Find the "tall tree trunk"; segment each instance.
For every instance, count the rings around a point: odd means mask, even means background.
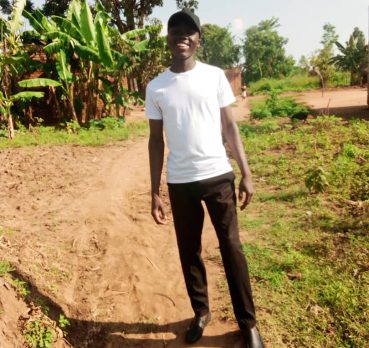
[[[70,111],[72,118],[73,121],[77,121],[78,123],[78,118],[75,110],[74,101],[74,84],[73,82],[70,86],[69,91],[69,97],[68,99]]]
[[[15,135],[13,120],[11,113],[9,111],[8,116],[8,131],[9,137],[10,139],[14,139]]]
[[[51,86],[50,87],[50,91],[52,98],[52,99],[54,103],[56,108],[57,118],[59,120],[61,116],[61,109],[59,101],[56,95],[56,92],[55,87]]]

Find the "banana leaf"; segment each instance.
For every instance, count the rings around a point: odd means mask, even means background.
[[[22,19],[22,13],[24,9],[26,4],[26,0],[15,0],[13,4],[13,8],[10,21],[8,22],[10,30],[12,33],[16,33],[21,28],[23,24]]]
[[[40,98],[44,97],[44,93],[42,92],[37,92],[23,91],[25,92],[20,92],[10,97],[10,100],[14,101],[21,100],[25,101],[30,100],[33,98]]]
[[[55,80],[44,78],[38,78],[34,79],[30,79],[19,81],[18,84],[21,87],[25,87],[29,88],[36,87],[49,87],[47,86],[53,87],[57,87],[61,86],[61,83]]]
[[[139,29],[137,29],[129,31],[125,33],[121,34],[121,36],[125,41],[129,41],[136,38],[140,36],[144,36],[148,31],[147,29],[143,28]]]
[[[103,66],[110,68],[112,68],[114,64],[114,63],[110,46],[109,40],[105,33],[102,19],[100,19],[96,24],[96,34],[97,44],[101,61]]]
[[[82,3],[80,15],[80,22],[81,32],[86,41],[88,45],[93,46],[96,40],[96,35],[95,28],[91,11],[89,5],[88,6],[87,0],[84,0]]]
[[[69,6],[67,12],[67,17],[76,27],[81,28],[80,21],[81,8],[81,4],[80,0],[72,0],[72,1]]]
[[[81,59],[85,60],[89,60],[98,64],[101,64],[101,60],[99,55],[98,52],[93,49],[86,46],[78,45],[76,45],[75,48],[76,53],[78,54]]]
[[[149,45],[149,41],[147,38],[146,40],[138,41],[138,42],[134,44],[133,49],[137,52],[141,52],[147,49],[148,43]]]
[[[64,51],[62,49],[57,56],[56,69],[58,73],[60,79],[68,84],[69,83],[73,80],[73,75],[70,71],[70,67],[67,63],[66,55]]]
[[[44,50],[49,54],[58,53],[61,49],[65,48],[65,44],[60,40],[57,37],[54,41],[49,44],[45,46],[44,45]]]
[[[40,34],[43,34],[45,30],[45,29],[41,22],[32,14],[25,10],[23,12],[23,16],[27,19],[34,30]]]
[[[83,41],[83,37],[81,32],[77,26],[75,26],[75,24],[69,20],[65,18],[57,16],[53,16],[51,17],[64,33],[66,33],[71,36],[78,41]]]

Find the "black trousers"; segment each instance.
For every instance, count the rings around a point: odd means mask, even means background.
[[[255,311],[247,263],[240,242],[237,218],[235,186],[234,181],[235,175],[231,172],[220,176],[195,182],[180,184],[168,184],[169,192],[181,263],[187,290],[195,314],[201,316],[209,313],[209,306],[206,271],[201,255],[201,238],[204,220],[204,210],[201,202],[204,201],[208,211],[219,241],[220,250],[231,297],[235,315],[240,327],[252,327],[256,324]]]

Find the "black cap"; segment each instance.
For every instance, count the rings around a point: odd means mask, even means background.
[[[174,26],[178,20],[183,19],[189,20],[196,28],[200,35],[201,35],[201,26],[199,17],[193,13],[190,9],[186,8],[185,8],[180,11],[175,13],[169,18],[168,23],[168,29]]]

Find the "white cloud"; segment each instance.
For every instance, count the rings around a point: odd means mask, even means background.
[[[237,34],[242,32],[245,27],[245,25],[244,21],[240,18],[234,18],[231,25],[233,32]]]

